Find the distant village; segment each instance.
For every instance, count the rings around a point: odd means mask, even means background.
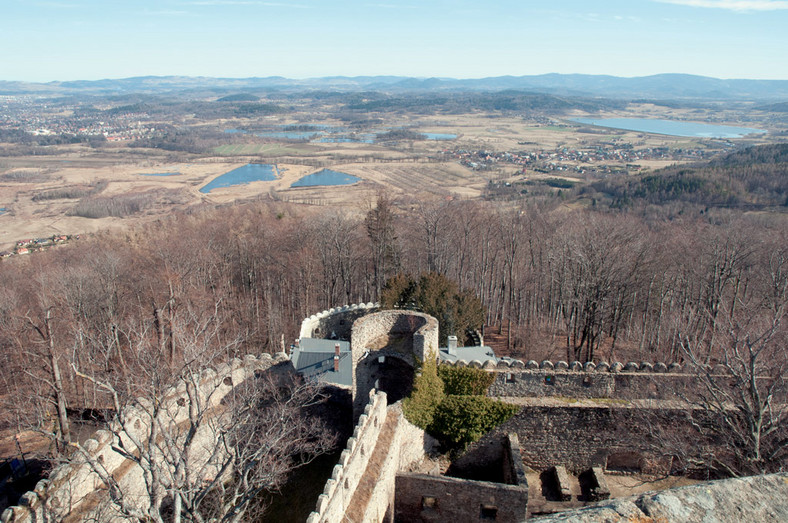
[[[103,111],[89,111],[77,105],[52,107],[33,96],[1,96],[0,101],[0,129],[19,129],[34,136],[47,136],[72,135],[90,137],[104,137],[108,142],[134,140],[159,132],[155,124],[145,120],[150,120],[150,115],[144,112],[130,110],[113,112]]]
[[[82,236],[78,234],[76,235],[54,235],[50,237],[31,239],[24,239],[17,241],[13,251],[0,251],[0,259],[7,258],[16,255],[24,255],[29,253],[46,249],[54,246],[61,245],[73,240],[79,240]]]
[[[648,160],[698,161],[711,158],[715,152],[707,149],[677,149],[666,147],[651,147],[636,149],[629,143],[608,143],[584,149],[577,149],[562,147],[551,150],[541,150],[534,152],[521,152],[455,149],[441,151],[445,157],[457,160],[463,165],[475,171],[486,171],[506,165],[522,167],[523,174],[527,167],[534,171],[546,173],[555,172],[573,172],[578,174],[595,173],[610,173],[625,170],[641,170],[636,161]],[[623,166],[610,165],[611,161]]]

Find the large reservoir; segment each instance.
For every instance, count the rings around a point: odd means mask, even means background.
[[[271,181],[277,179],[278,175],[278,170],[275,165],[263,164],[247,164],[219,176],[199,190],[203,193],[208,193],[212,190],[218,188],[229,187],[242,184],[246,184],[256,181]]]
[[[590,118],[572,118],[574,122],[609,128],[674,136],[704,138],[740,138],[750,134],[762,134],[767,132],[760,129],[722,125],[717,125],[693,122],[658,119],[621,118],[594,119]]]

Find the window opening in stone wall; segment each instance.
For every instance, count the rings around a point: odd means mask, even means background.
[[[517,381],[512,373],[507,373],[506,376],[506,383],[514,383]]]
[[[479,518],[482,520],[497,520],[497,507],[489,505],[480,505],[480,513]]]
[[[544,381],[546,385],[554,385],[555,381],[555,380],[554,376],[550,375],[546,375],[548,376],[545,376]]]
[[[592,384],[593,386],[593,379],[589,376],[585,376],[582,382],[582,383],[584,387],[590,387]]]
[[[437,509],[438,498],[431,496],[422,496],[422,510],[429,509]]]

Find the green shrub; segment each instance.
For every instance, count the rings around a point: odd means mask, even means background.
[[[464,396],[469,395],[482,396],[486,395],[488,389],[495,379],[495,374],[480,369],[468,367],[454,367],[443,365],[438,367],[438,375],[443,382],[446,395],[460,395]]]
[[[519,410],[517,406],[490,399],[484,396],[447,396],[440,404],[434,414],[429,432],[443,443],[453,450],[460,450],[479,439],[486,433],[507,420]]]
[[[437,373],[437,363],[433,360],[429,360],[421,364],[420,374],[416,376],[410,396],[403,401],[403,412],[406,418],[415,425],[425,430],[432,424],[435,412],[444,397],[444,385]]]

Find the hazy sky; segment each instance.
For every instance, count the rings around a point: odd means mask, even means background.
[[[0,80],[40,81],[115,78],[148,75],[171,75],[245,77],[278,75],[293,78],[341,75],[395,75],[468,78],[504,75],[528,75],[554,72],[640,76],[662,73],[688,73],[724,78],[788,79],[788,0],[379,0],[270,0],[0,0]]]

